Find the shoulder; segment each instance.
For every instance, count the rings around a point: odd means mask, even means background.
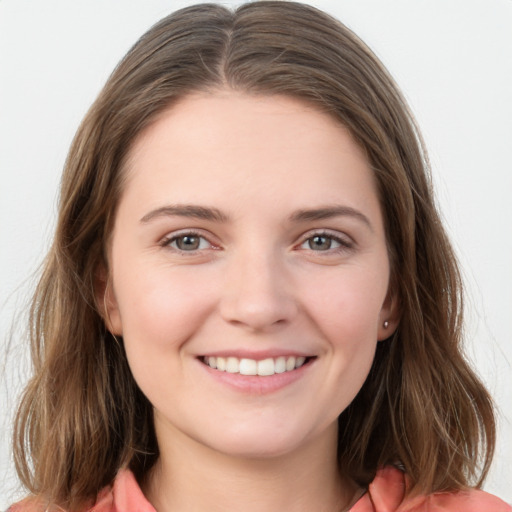
[[[474,490],[463,491],[455,493],[441,493],[430,496],[425,503],[429,505],[425,509],[433,512],[450,511],[481,512],[512,512],[512,506],[506,503],[498,497],[484,491],[472,489]]]
[[[95,504],[91,507],[86,507],[82,512],[156,512],[150,503],[145,498],[133,474],[127,470],[123,470],[117,476],[112,486],[105,487],[98,495]],[[67,512],[60,508],[47,508],[44,503],[36,498],[28,498],[10,507],[6,512]]]
[[[156,512],[153,506],[148,502],[138,484],[132,472],[128,470],[122,470],[115,479],[113,486],[106,489],[100,494],[96,503],[89,512]]]
[[[406,475],[398,469],[393,467],[385,467],[377,472],[375,479],[370,485],[367,494],[352,508],[351,512],[482,512],[512,512],[512,507],[497,497],[483,491],[474,489],[463,491],[440,493],[436,493],[426,496],[406,497],[408,483]]]
[[[7,512],[43,512],[45,509],[44,504],[38,500],[34,498],[27,498],[13,505],[7,509]]]

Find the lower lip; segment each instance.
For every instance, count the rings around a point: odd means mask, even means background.
[[[304,376],[314,362],[314,358],[310,360],[298,369],[268,376],[249,376],[236,373],[230,373],[213,369],[201,361],[199,362],[206,372],[218,382],[224,385],[231,387],[237,391],[250,394],[261,395],[272,393],[280,390],[290,385]]]

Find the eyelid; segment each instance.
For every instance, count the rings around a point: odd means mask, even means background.
[[[212,238],[216,238],[212,234],[201,229],[193,228],[186,228],[171,232],[162,237],[158,243],[161,247],[170,249],[177,252],[190,255],[207,250],[220,250],[220,245],[212,241]],[[324,229],[312,229],[300,236],[298,243],[294,244],[294,248],[300,248],[306,241],[316,236],[323,236],[332,239],[341,245],[339,247],[322,251],[310,251],[320,253],[322,252],[329,253],[346,250],[353,249],[356,244],[352,237],[345,233],[334,230]],[[191,236],[201,238],[207,241],[210,246],[206,249],[200,249],[185,251],[175,248],[170,247],[170,244],[177,239],[186,236]]]
[[[177,231],[170,232],[160,239],[158,243],[161,247],[170,249],[181,254],[193,255],[206,250],[216,250],[220,249],[219,245],[211,241],[212,235],[200,229],[192,228],[185,228]],[[171,243],[180,238],[186,236],[190,236],[200,238],[206,240],[210,246],[206,249],[200,249],[185,251],[170,246]]]
[[[336,251],[340,251],[352,249],[356,246],[355,240],[350,236],[348,234],[337,231],[323,228],[325,229],[314,229],[302,234],[298,243],[295,247],[299,248],[306,242],[310,239],[316,236],[323,236],[331,239],[339,243],[341,247],[330,249],[323,251],[314,251],[310,249],[311,251],[320,253],[322,252],[327,253],[331,253]]]

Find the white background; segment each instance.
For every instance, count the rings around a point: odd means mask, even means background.
[[[337,16],[367,42],[396,78],[419,121],[430,152],[440,208],[463,265],[468,288],[467,325],[468,354],[497,401],[500,425],[496,459],[485,488],[512,503],[512,342],[510,333],[512,312],[512,0],[321,0],[311,3]],[[26,375],[27,353],[20,336],[26,302],[34,283],[33,276],[47,249],[54,221],[56,192],[63,163],[72,137],[80,121],[116,63],[141,34],[163,15],[193,2],[154,0],[0,0],[0,355],[0,511],[18,495],[9,448],[10,425],[17,394]]]

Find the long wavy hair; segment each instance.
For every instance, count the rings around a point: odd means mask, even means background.
[[[204,4],[182,9],[158,22],[132,48],[118,65],[80,126],[70,150],[63,174],[57,228],[31,307],[31,342],[34,373],[24,392],[15,422],[14,453],[19,478],[31,493],[51,503],[76,511],[94,498],[100,489],[111,483],[119,469],[127,466],[141,481],[160,455],[153,426],[152,407],[135,383],[126,360],[122,339],[115,339],[106,328],[95,290],[100,266],[108,267],[106,251],[123,185],[123,160],[137,135],[177,101],[192,92],[229,89],[253,95],[286,95],[303,99],[340,120],[363,149],[375,175],[386,229],[393,284],[400,302],[401,318],[399,328],[391,338],[379,344],[370,374],[356,398],[340,416],[338,452],[341,470],[365,487],[381,465],[401,463],[412,482],[411,492],[427,493],[481,485],[491,461],[495,437],[493,407],[489,395],[466,362],[461,348],[462,290],[458,266],[435,207],[426,154],[412,115],[389,74],[367,46],[340,22],[308,5],[279,1],[263,1],[246,4],[233,11],[218,5]]]

